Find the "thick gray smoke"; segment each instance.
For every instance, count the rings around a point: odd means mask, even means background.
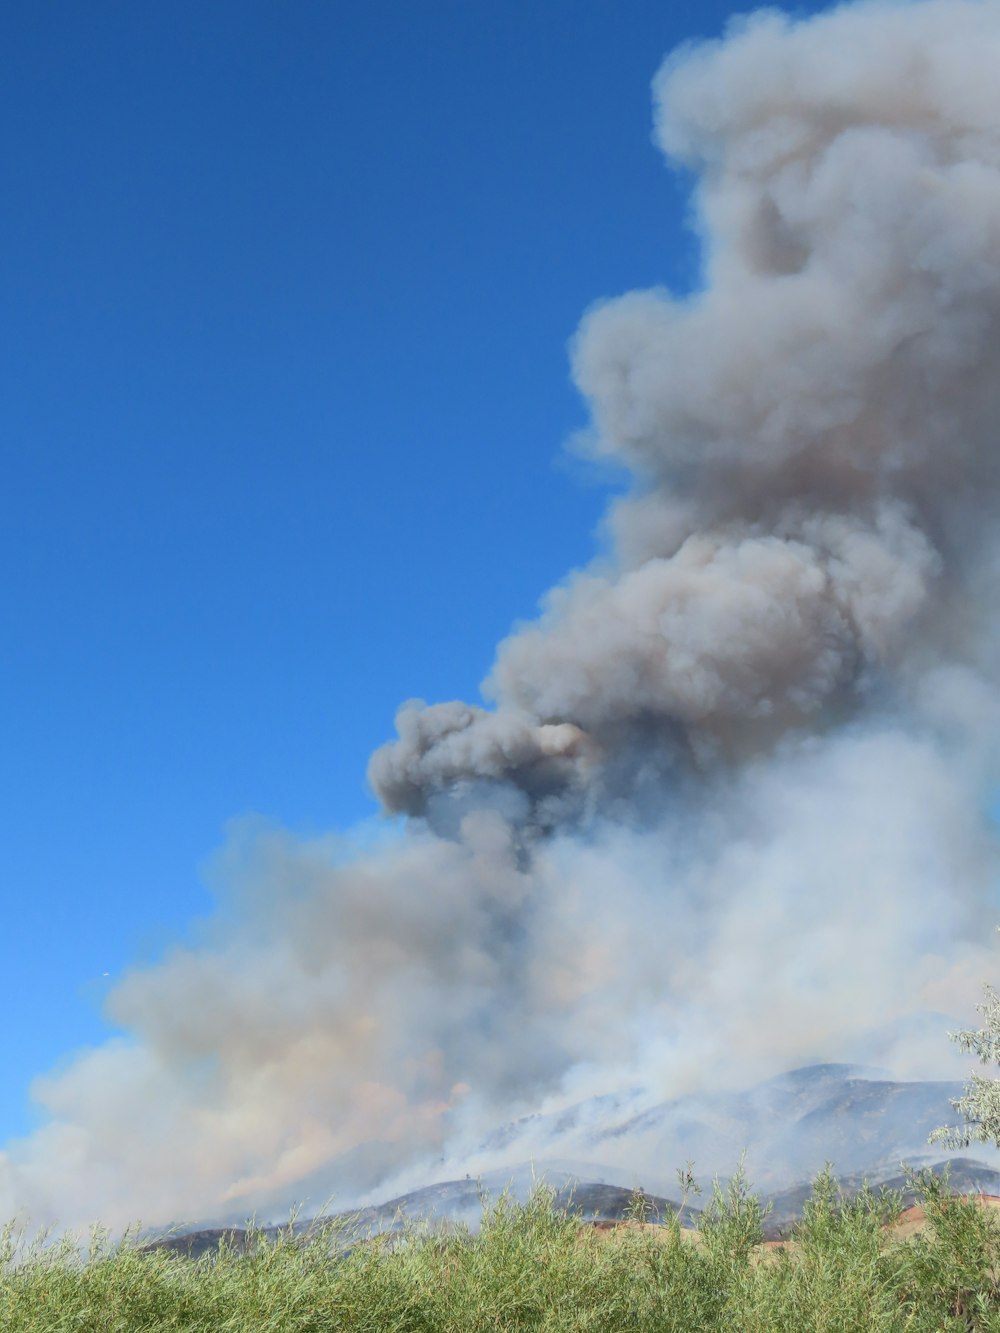
[[[573,368],[594,415],[593,449],[630,467],[636,488],[609,516],[613,556],[549,594],[542,619],[502,643],[488,687],[496,713],[453,704],[402,712],[399,742],[374,755],[370,777],[389,809],[433,813],[436,797],[482,781],[515,785],[544,819],[567,798],[598,808],[634,775],[637,736],[695,766],[769,746],[788,731],[864,705],[884,680],[953,640],[940,617],[983,560],[999,472],[993,432],[1000,398],[995,349],[1000,293],[1000,98],[990,71],[1000,32],[996,6],[951,4],[846,10],[796,27],[771,12],[743,24],[725,43],[685,52],[667,62],[656,82],[658,138],[667,153],[695,169],[706,254],[706,290],[683,302],[664,292],[633,293],[591,311],[576,338]]]
[[[705,264],[703,290],[681,301],[664,292],[635,292],[590,311],[573,344],[574,375],[592,410],[591,451],[628,467],[635,484],[607,515],[607,554],[546,596],[540,618],[502,642],[485,690],[492,706],[406,704],[395,741],[373,755],[369,777],[387,810],[412,816],[406,833],[351,861],[271,829],[237,828],[216,870],[227,895],[243,903],[239,923],[118,983],[108,1009],[127,1034],[37,1085],[51,1121],[4,1156],[0,1203],[66,1221],[220,1215],[365,1188],[410,1163],[455,1152],[485,1127],[535,1105],[640,1081],[662,1094],[743,1083],[812,1059],[875,1059],[902,1075],[935,1073],[949,1057],[944,1031],[929,1045],[913,1015],[968,1012],[992,967],[997,851],[987,814],[997,742],[994,519],[1000,477],[1000,3],[932,2],[852,7],[796,24],[771,11],[737,24],[722,42],[680,51],[655,80],[657,136],[665,152],[694,171]]]

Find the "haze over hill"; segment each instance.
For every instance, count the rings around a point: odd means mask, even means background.
[[[312,1204],[296,1222],[298,1231],[314,1230],[319,1200],[332,1200],[348,1220],[345,1240],[419,1223],[460,1222],[477,1227],[484,1206],[504,1193],[523,1202],[541,1182],[556,1192],[558,1205],[588,1218],[612,1220],[627,1216],[639,1189],[654,1222],[681,1210],[686,1224],[709,1198],[712,1178],[726,1181],[740,1165],[751,1187],[771,1208],[767,1234],[778,1234],[799,1217],[813,1180],[829,1165],[846,1192],[882,1184],[914,1193],[908,1171],[948,1169],[951,1190],[960,1193],[996,1192],[1000,1184],[1000,1154],[979,1144],[972,1154],[943,1156],[927,1144],[928,1133],[950,1115],[949,1100],[960,1094],[960,1083],[886,1080],[875,1071],[844,1065],[820,1065],[793,1071],[740,1092],[706,1093],[658,1103],[640,1090],[590,1099],[551,1115],[532,1115],[496,1128],[462,1154],[379,1185],[365,1203],[344,1210],[333,1187],[344,1182],[345,1171],[303,1183]],[[237,1226],[246,1219],[237,1212],[201,1221],[200,1227],[178,1223],[169,1244],[191,1254],[218,1246],[219,1228]],[[685,1163],[702,1193],[682,1191],[673,1163]],[[269,1221],[277,1231],[289,1220],[278,1214]]]
[[[4,1154],[0,1202],[40,1219],[124,1221],[279,1209],[320,1177],[357,1186],[436,1162],[518,1115],[560,1113],[586,1099],[611,1140],[622,1088],[642,1087],[654,1103],[697,1094],[718,1109],[721,1095],[813,1061],[874,1061],[902,1079],[955,1071],[941,1015],[966,1015],[995,964],[997,844],[988,813],[997,776],[996,644],[1000,255],[1000,6],[992,0],[932,0],[919,4],[852,6],[797,23],[770,11],[735,25],[724,41],[671,55],[655,81],[656,133],[666,154],[694,171],[705,289],[683,302],[662,291],[630,293],[587,312],[572,346],[573,371],[594,420],[582,448],[629,471],[632,488],[608,508],[603,554],[546,596],[539,618],[500,644],[482,705],[407,703],[397,717],[398,739],[375,752],[369,777],[387,812],[409,817],[404,831],[357,858],[252,825],[236,829],[216,872],[237,908],[203,943],[127,975],[111,993],[108,1012],[126,1033],[39,1083],[50,1121]]]

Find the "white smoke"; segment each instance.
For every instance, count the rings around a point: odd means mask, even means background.
[[[125,977],[110,995],[109,1015],[130,1036],[88,1053],[35,1088],[50,1123],[5,1153],[0,1201],[40,1218],[118,1222],[272,1209],[321,1188],[355,1191],[544,1099],[639,1079],[667,1093],[746,1082],[808,1060],[875,1058],[902,1074],[933,1073],[949,1056],[906,1040],[908,1015],[967,1010],[991,967],[998,855],[987,812],[997,748],[994,519],[1000,480],[1000,3],[933,0],[919,4],[853,6],[798,23],[770,11],[736,24],[724,40],[671,56],[655,81],[658,141],[695,172],[705,258],[705,289],[682,301],[665,292],[632,293],[588,313],[573,346],[574,375],[593,412],[589,448],[630,468],[634,487],[607,515],[611,552],[546,596],[539,619],[502,643],[485,691],[493,706],[406,704],[395,741],[374,754],[369,776],[386,809],[411,817],[405,835],[346,864],[277,830],[237,828],[217,871],[243,912],[212,938]]]

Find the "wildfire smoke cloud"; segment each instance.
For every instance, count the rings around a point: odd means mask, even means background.
[[[637,291],[589,311],[572,346],[575,379],[592,410],[591,450],[630,469],[634,485],[607,513],[608,552],[546,596],[540,618],[502,642],[484,691],[491,706],[408,703],[398,715],[398,739],[373,755],[369,777],[386,810],[411,817],[405,835],[349,863],[270,828],[237,828],[216,873],[245,904],[239,923],[120,982],[109,1013],[128,1033],[37,1086],[51,1121],[5,1154],[4,1205],[70,1221],[98,1213],[110,1222],[273,1208],[328,1188],[359,1189],[539,1100],[639,1077],[668,1092],[760,1075],[809,1059],[877,1057],[901,1072],[925,1072],[937,1057],[903,1038],[907,1015],[965,1007],[988,969],[997,849],[984,813],[997,734],[994,517],[1000,479],[1000,5],[986,0],[850,6],[798,23],[770,10],[736,23],[722,41],[678,51],[655,79],[656,133],[666,155],[695,172],[705,283],[692,297]]]

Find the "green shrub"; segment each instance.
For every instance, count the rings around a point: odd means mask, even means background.
[[[893,1240],[887,1228],[901,1210],[899,1196],[864,1192],[845,1199],[829,1170],[819,1175],[792,1240],[783,1246],[761,1246],[764,1211],[739,1171],[724,1189],[716,1183],[698,1235],[682,1230],[676,1215],[646,1226],[638,1197],[631,1224],[602,1233],[556,1207],[552,1193],[540,1186],[524,1205],[504,1195],[487,1206],[481,1230],[412,1228],[401,1235],[348,1243],[346,1232],[328,1229],[304,1243],[289,1232],[274,1243],[252,1232],[244,1254],[223,1242],[216,1253],[194,1260],[164,1250],[144,1252],[131,1237],[114,1245],[106,1234],[94,1233],[85,1246],[40,1238],[30,1245],[10,1227],[0,1239],[0,1327],[7,1333],[288,1333],[611,1333],[883,1333],[1000,1330],[1000,1228],[993,1212],[949,1194],[946,1184],[929,1174],[915,1178],[927,1213],[927,1230],[907,1241]]]

